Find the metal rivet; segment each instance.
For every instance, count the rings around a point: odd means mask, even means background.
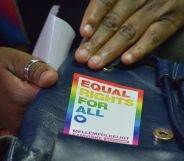
[[[110,72],[114,70],[114,68],[110,67],[105,67],[104,66],[103,71]]]
[[[162,128],[158,128],[154,130],[153,133],[153,134],[155,141],[164,143],[165,142],[171,141],[174,137],[174,135],[172,131],[168,129]]]

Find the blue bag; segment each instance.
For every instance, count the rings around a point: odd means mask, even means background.
[[[183,151],[184,145],[184,109],[182,106],[182,100],[184,97],[184,85],[183,81],[184,75],[182,64],[172,63],[168,61],[160,59],[154,56],[135,65],[130,67],[124,66],[122,64],[114,65],[96,72],[92,71],[85,66],[75,62],[74,58],[71,54],[66,61],[61,67],[59,71],[59,80],[57,84],[51,88],[42,90],[33,102],[25,116],[19,137],[11,139],[11,142],[6,156],[5,161],[87,161],[159,161],[184,161],[184,155]],[[93,78],[103,80],[125,86],[141,89],[144,91],[144,96],[141,121],[140,126],[139,145],[137,146],[106,142],[69,135],[64,134],[63,131],[66,118],[67,110],[74,73],[76,73],[89,76]]]

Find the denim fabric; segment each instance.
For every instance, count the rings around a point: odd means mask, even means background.
[[[40,161],[48,161],[52,160],[57,161],[134,161],[153,161],[157,160],[162,161],[184,161],[183,145],[176,138],[172,141],[167,143],[159,143],[154,141],[153,136],[153,130],[157,128],[164,128],[173,129],[171,125],[167,111],[167,106],[164,97],[167,97],[165,93],[161,91],[157,78],[155,68],[152,66],[138,64],[132,67],[126,67],[122,65],[116,67],[110,72],[101,70],[96,72],[89,70],[86,66],[80,65],[75,62],[74,58],[71,54],[59,71],[60,74],[58,83],[52,87],[41,91],[31,105],[24,119],[19,138],[19,140],[14,140],[11,145],[8,155],[7,160],[12,161],[31,161],[35,160]],[[69,99],[73,76],[74,73],[79,73],[122,85],[142,89],[144,90],[144,97],[140,133],[139,144],[138,146],[134,146],[90,140],[73,136],[63,134],[64,125]]]

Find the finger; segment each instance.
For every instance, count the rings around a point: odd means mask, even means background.
[[[81,35],[85,38],[87,38],[91,36],[100,22],[103,18],[106,13],[110,10],[117,0],[91,0],[87,8],[85,13],[81,24],[80,31]]]
[[[24,81],[18,77],[13,73],[5,68],[2,68],[0,71],[0,77],[4,79],[2,79],[0,80],[0,84],[2,88],[1,87],[0,96],[1,106],[3,106],[3,103],[8,104],[8,103],[14,105],[20,104],[18,105],[28,105],[34,98],[38,92],[39,90],[40,89],[36,86],[27,82],[28,81]],[[2,99],[2,98],[6,98],[7,99],[4,103]]]
[[[162,20],[157,22],[151,25],[139,41],[135,44],[127,51],[122,55],[121,59],[124,64],[131,64],[136,62],[144,57],[152,51],[162,43],[175,32],[176,32],[177,28],[180,28],[176,26],[180,24],[178,24],[170,19],[164,19]]]
[[[56,71],[52,68],[46,64],[42,62],[38,62],[34,64],[30,67],[30,69],[28,73],[28,81],[33,83],[39,87],[47,87],[52,85],[58,80],[58,76]],[[29,63],[28,61],[27,63]]]
[[[26,81],[23,81],[17,77],[12,73],[5,68],[1,68],[0,73],[0,78],[1,76],[0,83],[1,87],[3,87],[0,91],[0,103],[1,101],[0,108],[0,115],[1,113],[0,120],[0,127],[7,128],[9,128],[14,131],[15,130],[19,129],[20,125],[20,122],[26,110],[26,108],[32,101],[38,92],[39,88],[30,84]]]
[[[121,55],[121,53],[125,52],[128,48],[134,44],[147,29],[153,22],[157,21],[166,13],[173,11],[173,3],[169,3],[168,1],[162,1],[158,0],[160,1],[148,1],[130,17],[128,19],[121,27],[117,33],[101,48],[99,49],[97,53],[93,56],[92,57],[88,56],[88,66],[92,69],[99,69],[111,62],[117,57]]]
[[[145,3],[145,0],[135,1],[132,2],[128,0],[123,0],[125,1],[117,1],[117,2],[112,9],[104,18],[97,30],[92,37],[87,43],[82,44],[76,52],[76,59],[81,63],[85,63],[89,58],[92,55],[100,48],[101,48],[106,41],[114,34],[125,20],[141,6]]]
[[[99,69],[103,67],[111,62],[119,56],[137,41],[139,38],[146,30],[155,20],[155,16],[150,12],[147,13],[147,17],[143,19],[142,20],[140,24],[140,20],[145,14],[146,13],[141,10],[138,11],[126,21],[114,35],[113,37],[106,42],[104,46],[97,51],[88,61],[88,66],[92,69]]]
[[[169,9],[165,7],[166,3],[166,1],[148,1],[144,6],[137,11],[122,25],[118,31],[95,55],[88,60],[88,66],[93,69],[99,69],[108,64],[118,57],[137,41],[144,33],[149,27],[154,22],[159,20]]]
[[[58,77],[58,75],[56,71],[51,67],[46,64],[42,63],[37,63],[32,66],[31,67],[29,73],[29,82],[34,84],[38,86],[39,87],[47,87],[52,85],[57,81]],[[26,65],[26,64],[30,62],[30,60],[35,59],[34,57],[30,55],[20,51],[13,49],[5,48],[4,47],[2,52],[3,52],[8,55],[6,61],[8,62],[5,64],[13,74],[17,76],[23,80],[25,80],[24,75],[24,69]]]

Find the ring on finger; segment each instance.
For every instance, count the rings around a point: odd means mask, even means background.
[[[28,82],[29,80],[29,75],[31,67],[35,64],[40,62],[41,63],[46,63],[44,61],[36,59],[33,59],[31,60],[25,65],[23,75],[24,73],[24,77]]]

